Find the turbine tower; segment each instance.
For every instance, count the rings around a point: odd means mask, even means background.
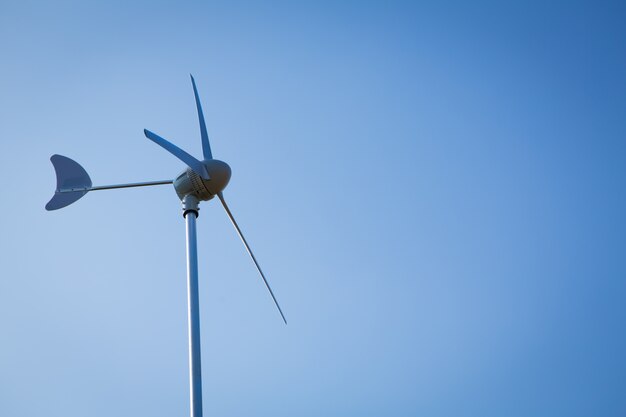
[[[50,211],[65,207],[75,202],[90,191],[169,184],[173,184],[175,190],[182,203],[183,215],[186,225],[187,290],[188,304],[189,368],[190,384],[190,405],[191,417],[202,417],[202,393],[200,337],[196,225],[200,201],[208,201],[217,196],[256,267],[284,322],[288,323],[268,282],[226,202],[223,193],[231,177],[231,169],[225,162],[213,158],[200,100],[194,78],[191,76],[192,83],[199,121],[203,155],[203,159],[199,160],[162,137],[148,130],[144,130],[145,136],[175,156],[188,166],[174,180],[166,180],[99,186],[93,186],[89,176],[83,167],[71,159],[61,155],[52,155],[51,160],[56,172],[57,185],[55,194],[45,207]]]

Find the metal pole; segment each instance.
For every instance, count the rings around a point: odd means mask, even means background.
[[[197,243],[196,232],[196,219],[198,215],[198,199],[194,196],[188,195],[183,198],[183,205],[184,215],[186,222],[187,254],[188,318],[189,352],[190,388],[190,405],[191,417],[202,417],[202,395],[201,362],[200,335],[198,281]]]

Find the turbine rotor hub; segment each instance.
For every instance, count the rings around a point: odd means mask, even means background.
[[[192,195],[201,201],[206,201],[212,199],[215,195],[223,190],[227,185],[231,176],[231,168],[224,162],[219,160],[211,159],[202,162],[208,172],[210,180],[204,179],[189,167],[178,175],[173,184],[176,192],[181,201],[188,195]]]

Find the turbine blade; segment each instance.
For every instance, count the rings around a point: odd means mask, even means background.
[[[199,161],[191,155],[165,139],[146,129],[144,129],[145,136],[165,149],[175,156],[187,165],[195,172],[203,178],[209,180],[209,176],[205,166]]]
[[[266,286],[285,324],[288,324],[282,310],[277,301],[275,296],[256,259],[234,218],[226,203],[224,198],[222,192],[220,192],[217,194],[226,212],[237,232],[245,247],[248,253],[252,259]]]
[[[204,159],[207,160],[213,159],[209,141],[208,135],[201,105],[197,89],[193,75],[190,74],[192,82],[197,109],[199,121],[200,128],[203,153]]]

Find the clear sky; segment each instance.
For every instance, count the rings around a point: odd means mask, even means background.
[[[43,210],[56,185],[50,155],[60,153],[81,162],[96,184],[172,179],[184,165],[143,136],[144,127],[163,135],[196,156],[202,155],[189,72],[194,74],[202,98],[214,155],[230,163],[234,174],[225,195],[271,283],[290,323],[285,327],[220,205],[204,202],[198,222],[204,397],[206,416],[622,416],[626,414],[626,220],[626,8],[623,2],[306,2],[62,1],[0,1],[0,173],[4,179],[0,221],[0,416],[182,416],[188,414],[188,394],[184,228],[179,202],[171,186],[90,193],[76,204],[54,213]]]

